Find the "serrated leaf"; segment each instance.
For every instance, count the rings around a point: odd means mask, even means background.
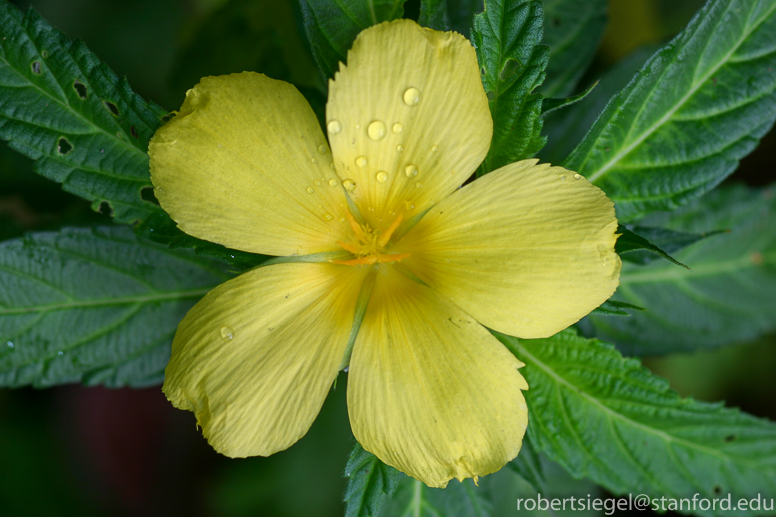
[[[544,118],[544,128],[548,138],[546,146],[538,153],[542,162],[561,164],[582,140],[612,97],[626,86],[636,72],[653,53],[655,49],[641,48],[612,66],[602,77],[597,85],[585,99],[567,109],[547,114]]]
[[[3,36],[0,42],[0,138],[8,140],[11,147],[36,161],[35,171],[61,184],[65,190],[90,200],[95,211],[107,202],[115,221],[125,223],[141,220],[160,208],[142,198],[141,190],[151,186],[146,150],[150,138],[167,112],[155,105],[146,102],[132,91],[125,79],[120,79],[79,41],[72,42],[60,32],[52,28],[32,8],[24,15],[8,2],[0,2],[0,26]]]
[[[666,258],[663,254],[675,253],[688,246],[703,239],[727,232],[727,230],[719,230],[706,232],[702,234],[697,234],[656,227],[635,225],[631,227],[632,231],[639,238],[634,241],[627,242],[627,250],[618,251],[624,260],[641,264],[646,264],[660,257]],[[624,236],[618,238],[617,247],[626,245],[626,242],[619,242]],[[644,245],[640,239],[647,241],[647,245],[643,248],[639,247]],[[686,267],[672,258],[667,259]],[[650,245],[656,247],[659,251],[649,248]]]
[[[666,381],[653,375],[636,360],[624,358],[613,346],[596,340],[584,339],[567,330],[550,338],[537,340],[521,340],[501,335],[496,336],[527,365],[521,370],[531,388],[526,394],[530,417],[528,432],[535,447],[560,463],[575,476],[587,476],[616,494],[643,493],[652,497],[691,498],[696,494],[708,499],[717,499],[730,494],[733,501],[776,493],[776,424],[723,406],[684,399],[670,389]],[[747,515],[743,512],[705,511],[698,508],[697,515]]]
[[[475,17],[472,35],[482,73],[483,86],[488,96],[494,126],[491,147],[478,173],[483,174],[510,163],[533,156],[541,149],[546,139],[540,135],[542,127],[542,95],[532,91],[542,83],[550,49],[538,43],[542,38],[543,13],[540,1],[510,0],[493,0],[486,3],[485,11]]]
[[[557,110],[566,108],[575,104],[583,100],[594,90],[598,83],[597,81],[588,86],[588,88],[576,95],[566,98],[544,98],[542,102],[542,116],[545,116]]]
[[[656,210],[670,210],[686,203],[713,188],[736,168],[739,160],[753,150],[762,136],[772,127],[776,113],[776,5],[773,0],[711,0],[691,21],[685,30],[653,56],[626,88],[613,98],[586,137],[565,162],[566,167],[578,172],[603,189],[614,202],[621,222],[631,221]]]
[[[646,311],[625,319],[590,317],[596,335],[614,342],[627,353],[659,354],[720,346],[753,339],[776,328],[776,204],[773,187],[759,191],[739,186],[717,190],[671,215],[657,214],[643,222],[683,232],[700,233],[718,229],[731,230],[698,242],[676,253],[676,258],[691,267],[690,272],[659,260],[643,266],[624,263],[620,279],[621,284],[613,298],[646,307]]]
[[[489,517],[493,516],[493,508],[488,491],[483,487],[476,487],[470,478],[462,482],[451,480],[446,489],[430,488],[421,482],[405,475],[399,482],[395,495],[384,504],[379,515],[383,517]]]
[[[561,97],[569,95],[574,91],[581,77],[591,62],[598,47],[606,25],[608,0],[543,0],[545,24],[542,43],[550,48],[549,62],[547,68],[545,81],[537,90],[547,97]]]
[[[401,478],[406,476],[394,468],[384,464],[377,457],[363,449],[357,442],[349,456],[345,472],[348,482],[344,497],[346,517],[373,517],[377,516],[384,501],[393,495]]]
[[[476,13],[481,12],[483,8],[483,0],[421,0],[420,5],[420,11],[418,21],[420,25],[431,28],[436,30],[445,31],[453,30],[469,38],[471,32],[473,17]]]
[[[401,18],[404,12],[403,7],[405,0],[371,0],[367,2],[360,0],[299,0],[303,14],[305,30],[314,58],[324,78],[330,79],[338,69],[338,62],[346,62],[347,53],[359,32],[381,22]]]
[[[82,382],[89,385],[104,384],[112,387],[160,382],[170,353],[170,343],[179,322],[191,306],[208,291],[230,277],[216,263],[182,252],[175,252],[139,239],[125,226],[93,229],[65,229],[58,233],[36,233],[0,244],[0,385],[14,387],[32,385],[40,387],[73,382]]]
[[[620,256],[624,255],[624,260],[627,260],[627,254],[638,251],[646,251],[669,261],[676,265],[689,269],[686,265],[678,261],[672,257],[665,251],[642,236],[622,225],[619,225],[617,231],[620,235],[617,239],[615,246],[615,250]],[[695,240],[696,241],[702,237],[698,236]]]

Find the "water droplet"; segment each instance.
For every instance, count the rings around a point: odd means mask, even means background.
[[[340,122],[336,120],[330,120],[327,125],[327,129],[330,134],[336,134],[340,133],[342,128]]]
[[[404,92],[403,96],[403,100],[406,105],[412,107],[416,106],[420,101],[420,91],[414,87],[410,87]]]
[[[7,345],[10,348],[14,348],[14,346],[13,342],[9,341],[8,340]]]
[[[330,187],[334,187],[338,186],[338,181],[335,179],[333,178],[329,180],[328,183]]]
[[[367,133],[370,139],[374,141],[382,140],[385,136],[386,132],[386,125],[381,121],[377,120],[370,123],[367,129]]]
[[[343,179],[343,184],[344,188],[348,191],[352,191],[354,190],[356,186],[355,182],[351,179],[345,179],[344,181]]]
[[[324,144],[323,144],[318,147],[318,149],[319,153],[323,155],[327,154],[328,150],[327,146]]]
[[[416,188],[422,188],[424,185],[420,182],[416,182]]]
[[[356,130],[360,130],[361,129],[361,125],[360,124],[356,124],[355,127]]]
[[[403,126],[402,124],[397,122],[398,123],[393,124],[392,129],[393,133],[397,134],[402,132],[403,128]]]
[[[59,351],[58,350],[57,355],[60,356],[64,355],[64,352],[63,351]]]
[[[333,170],[336,170],[335,164],[332,161],[330,164],[330,168]]]
[[[396,149],[398,153],[399,152],[403,152],[405,149],[403,145],[397,145]]]
[[[313,187],[309,187],[305,190],[310,194],[314,194],[315,191]]]
[[[388,180],[388,176],[387,172],[383,171],[379,171],[376,175],[376,178],[378,182],[383,183],[387,181]]]
[[[364,167],[367,165],[368,161],[366,157],[364,156],[360,156],[355,159],[356,166],[360,167]]]
[[[312,158],[311,161],[312,164],[317,164],[318,162],[318,160],[314,158]]]
[[[411,164],[405,167],[405,174],[408,178],[416,176],[418,173],[418,168],[415,164]]]
[[[405,208],[408,210],[413,210],[415,207],[415,205],[411,202],[410,201],[406,201],[405,204]]]
[[[322,184],[320,180],[315,180],[314,182],[315,186],[321,186],[321,184]]]
[[[565,181],[566,177],[566,175],[564,174],[559,174],[558,178],[562,181]]]
[[[220,333],[222,338],[227,341],[232,340],[234,337],[234,331],[231,327],[227,326],[225,326],[221,328]]]
[[[374,212],[375,210],[375,208],[374,207],[370,207],[367,209],[371,212]]]
[[[330,214],[329,213],[325,213],[324,216],[323,216],[326,221],[331,221],[333,218],[334,217]]]
[[[574,179],[577,180],[581,179],[582,177],[582,176],[578,174],[574,174]]]

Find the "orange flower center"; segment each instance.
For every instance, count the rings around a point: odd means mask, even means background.
[[[402,214],[398,215],[394,221],[384,231],[376,231],[367,225],[363,225],[357,222],[351,213],[346,212],[354,236],[347,242],[340,241],[336,243],[356,257],[348,260],[331,260],[332,263],[354,266],[381,263],[397,262],[411,255],[407,254],[386,253],[386,248],[393,234],[402,222]]]

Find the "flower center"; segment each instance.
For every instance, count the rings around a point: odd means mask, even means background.
[[[352,266],[396,262],[411,256],[408,254],[395,254],[387,253],[386,249],[391,237],[402,221],[402,214],[398,215],[394,221],[384,231],[376,231],[367,225],[363,225],[357,222],[351,213],[347,210],[346,214],[353,232],[353,238],[348,242],[339,241],[336,243],[356,257],[349,260],[333,260],[329,262]]]

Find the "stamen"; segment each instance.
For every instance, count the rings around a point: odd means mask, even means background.
[[[366,236],[361,226],[355,219],[351,212],[349,210],[345,210],[347,216],[352,230],[356,236],[360,241],[366,241]]]
[[[347,251],[355,255],[359,255],[360,249],[355,245],[343,242],[344,241],[337,241],[337,244]]]
[[[382,234],[377,241],[379,246],[383,247],[387,244],[390,239],[392,235],[401,223],[403,218],[402,213],[399,213],[395,220],[391,224]]]
[[[398,262],[405,258],[410,257],[410,254],[375,254],[377,264],[378,263],[383,263]]]

